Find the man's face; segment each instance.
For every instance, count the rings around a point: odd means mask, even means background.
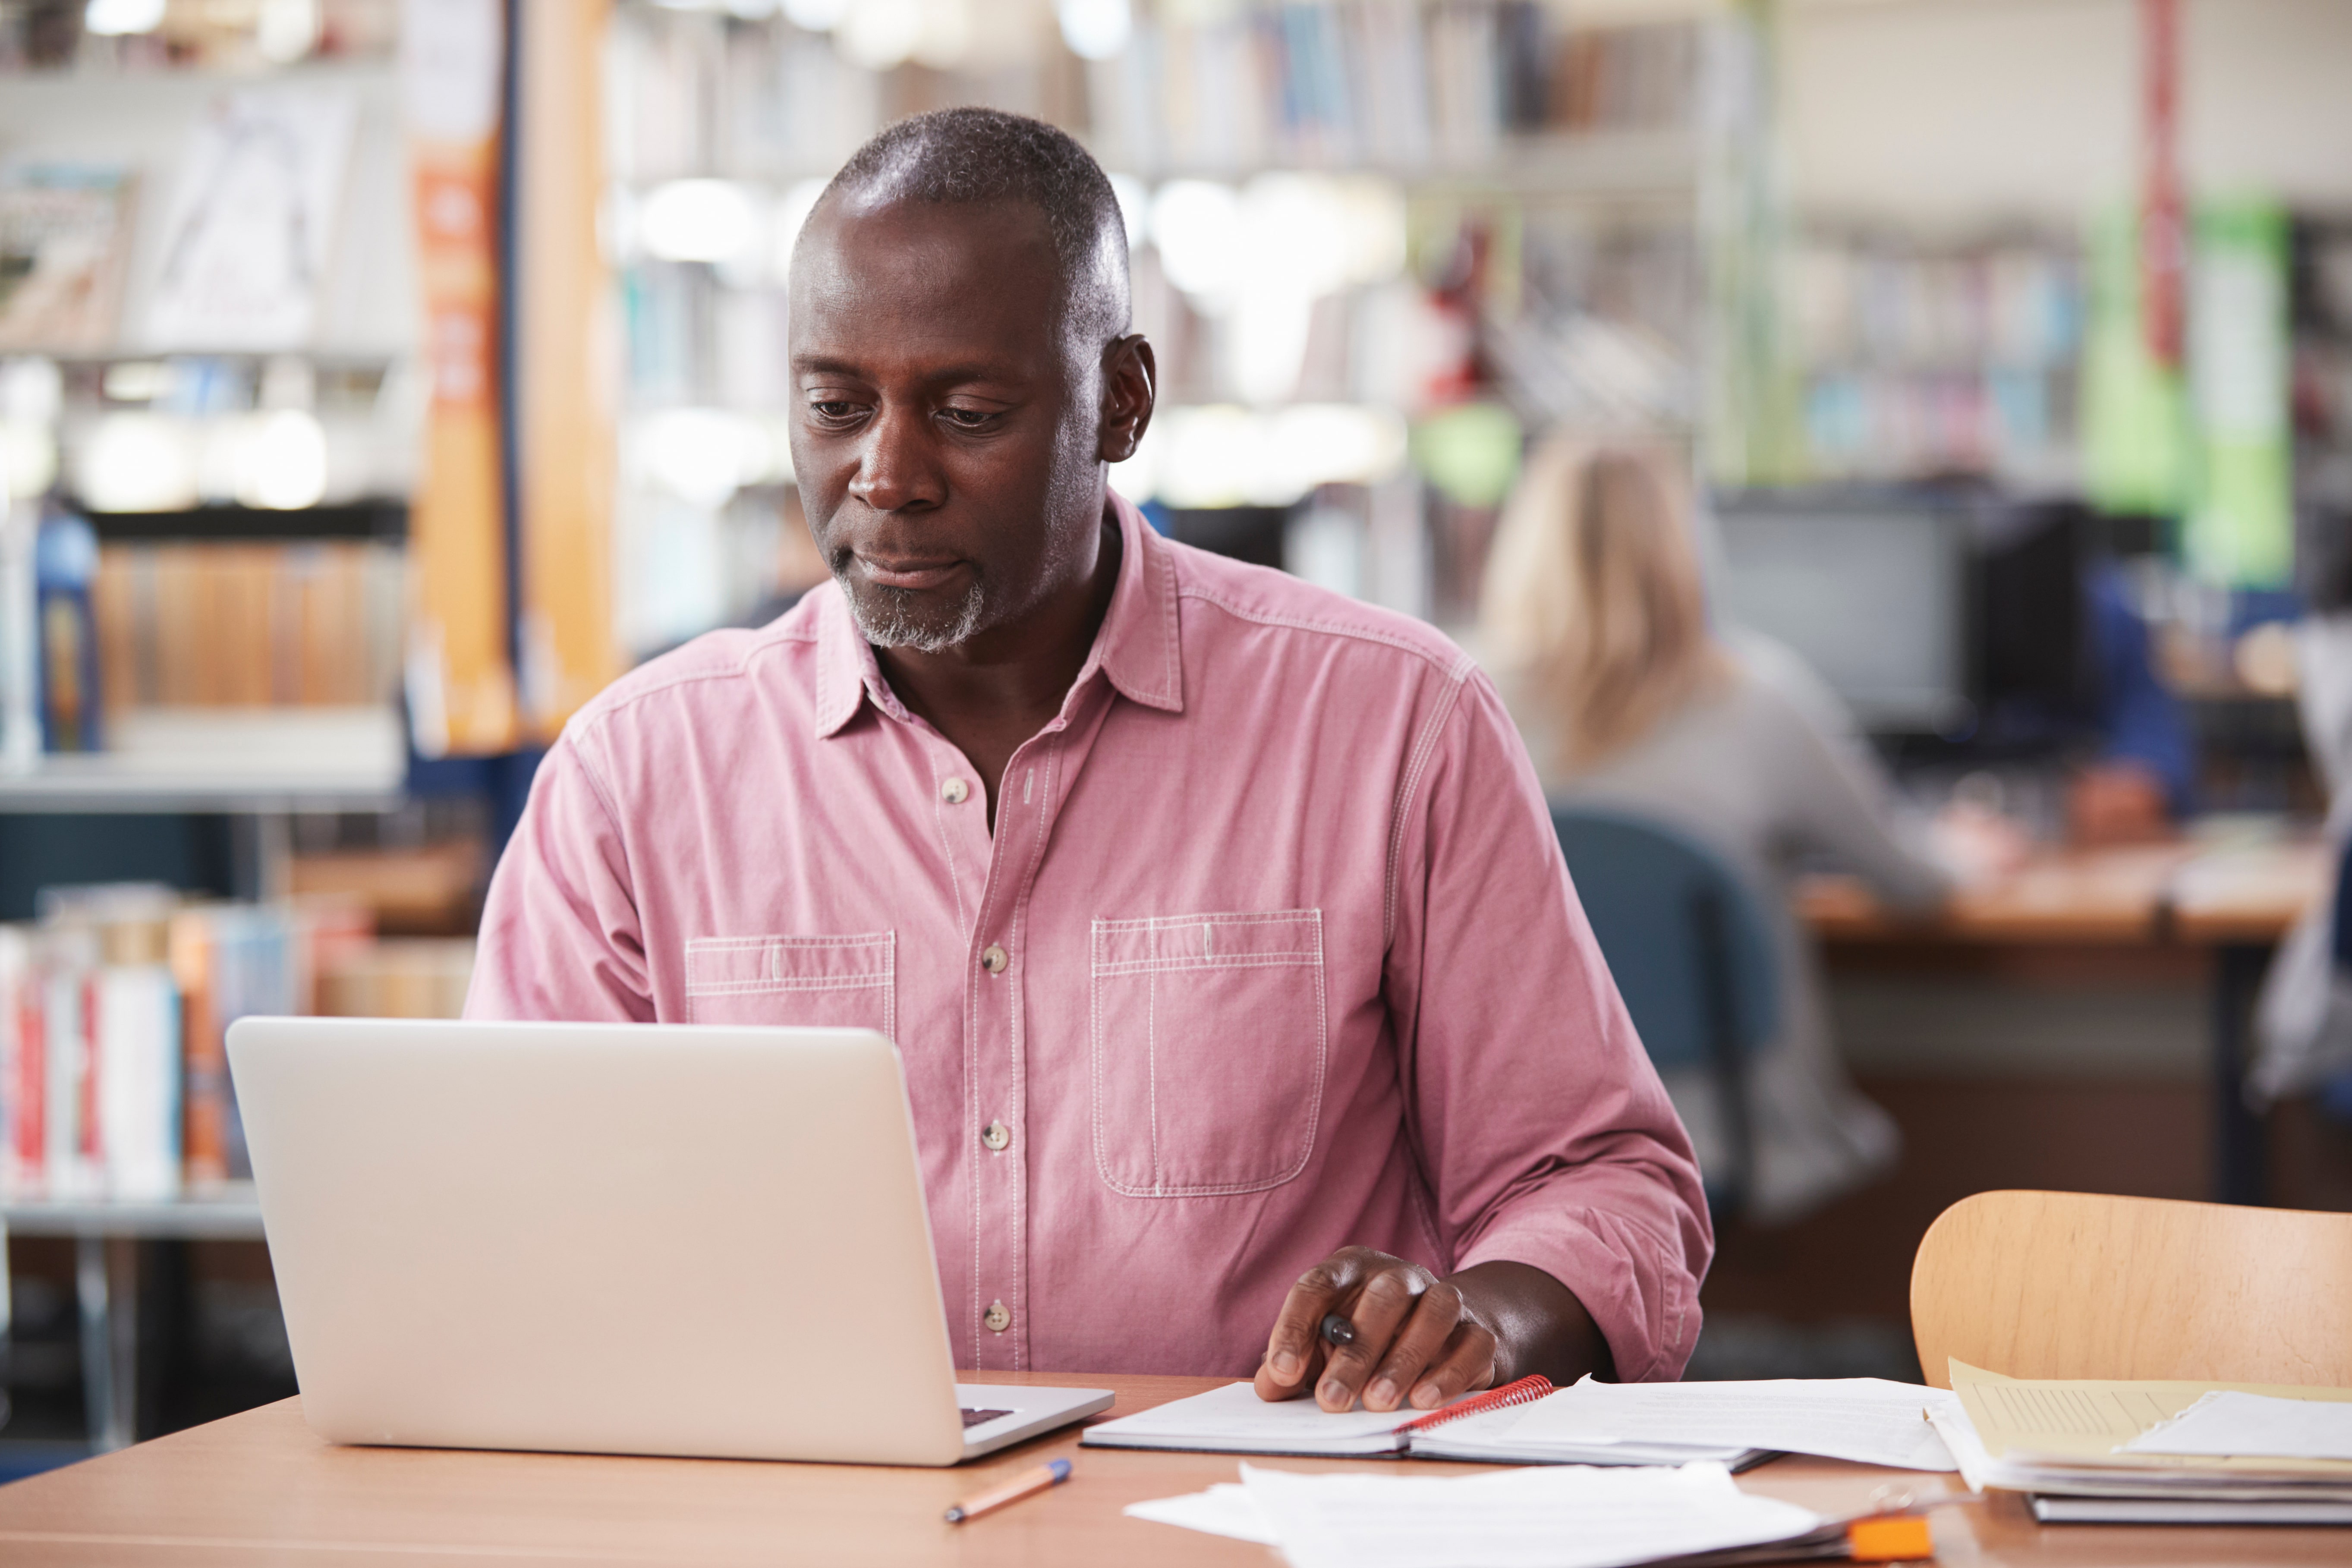
[[[1083,544],[1099,522],[1103,497],[1097,430],[1100,373],[1096,346],[1066,342],[1056,262],[1043,214],[1024,204],[953,205],[903,203],[862,211],[855,199],[823,205],[795,247],[789,349],[796,405],[790,445],[812,531],[868,641],[938,653],[1020,617],[1092,562]]]

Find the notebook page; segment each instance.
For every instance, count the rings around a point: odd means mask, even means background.
[[[1244,1465],[1243,1484],[1293,1568],[1616,1568],[1676,1555],[1791,1539],[1817,1528],[1819,1517],[1795,1505],[1742,1492],[1720,1466],[1694,1465],[1679,1468],[1547,1468],[1515,1470],[1460,1479],[1420,1479],[1409,1473],[1304,1475]]]
[[[1876,1379],[1809,1380],[1668,1384],[1602,1384],[1589,1378],[1531,1405],[1449,1424],[1430,1436],[1463,1446],[1510,1443],[1528,1449],[1613,1444],[1789,1451],[1905,1468],[1948,1471],[1957,1468],[1949,1453],[1924,1414],[1930,1406],[1954,1402],[1954,1395],[1940,1390]]]
[[[1085,1446],[1213,1449],[1227,1451],[1368,1456],[1393,1452],[1402,1445],[1395,1428],[1415,1412],[1326,1414],[1307,1398],[1276,1403],[1260,1400],[1251,1383],[1240,1382],[1087,1428],[1081,1440]]]

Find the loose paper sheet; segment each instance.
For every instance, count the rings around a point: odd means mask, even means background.
[[[2352,1403],[2268,1396],[2231,1390],[2210,1391],[2173,1419],[2152,1426],[2121,1446],[2121,1452],[2215,1457],[2291,1458],[2352,1460]]]
[[[1132,1503],[1122,1510],[1128,1516],[1269,1546],[1280,1544],[1245,1487],[1238,1483],[1216,1483],[1204,1492]]]
[[[1567,1467],[1509,1470],[1461,1479],[1422,1479],[1404,1472],[1309,1476],[1243,1465],[1244,1486],[1294,1568],[1615,1568],[1665,1557],[1790,1539],[1814,1530],[1822,1521],[1805,1508],[1742,1492],[1721,1466],[1690,1465],[1678,1469]]]
[[[1517,1408],[1463,1419],[1430,1434],[1434,1441],[1463,1446],[1519,1446],[1533,1453],[1547,1445],[1672,1444],[1797,1452],[1905,1468],[1950,1472],[1957,1466],[1925,1414],[1930,1407],[1955,1403],[1955,1395],[1941,1390],[1872,1378],[1671,1384],[1601,1384],[1588,1377],[1572,1387]]]

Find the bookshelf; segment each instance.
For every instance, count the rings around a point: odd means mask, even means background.
[[[257,896],[291,891],[294,844],[346,814],[387,814],[405,805],[410,748],[399,699],[428,386],[403,79],[394,55],[400,0],[322,0],[316,5],[113,7],[145,31],[93,37],[73,3],[0,9],[0,238],[12,284],[28,267],[72,262],[70,245],[45,257],[37,220],[46,187],[82,194],[68,216],[103,241],[74,309],[38,310],[38,289],[0,289],[0,815],[100,817],[104,823],[11,825],[44,845],[106,840],[116,816],[226,816],[230,883]],[[190,982],[152,951],[90,951],[45,926],[0,928],[13,964],[29,947],[48,1018],[30,1047],[22,966],[0,975],[8,1006],[0,1234],[69,1239],[89,1446],[115,1448],[138,1436],[141,1272],[152,1242],[259,1242],[264,1231],[250,1182],[219,1180],[218,1149],[200,1158],[193,1110],[226,1092],[222,1072],[183,1058]],[[61,1081],[111,1076],[116,1100],[86,1109],[144,1163],[62,1173],[18,1116],[26,1052],[40,1051]],[[273,133],[289,149],[283,250],[199,216],[242,147]],[[79,589],[86,630],[74,701],[99,715],[94,749],[46,749],[42,711],[58,666],[47,595]],[[269,958],[271,911],[248,905],[211,912],[256,965],[207,1004],[221,1011],[299,1011],[306,987],[270,994],[267,975],[320,970],[320,954]],[[346,990],[381,953],[347,931],[330,976]],[[85,982],[114,1009],[95,1024],[58,999]]]
[[[1788,301],[1802,390],[1807,468],[1817,479],[1884,482],[1967,474],[1991,478],[2021,493],[2063,493],[2080,483],[2075,411],[2086,298],[2084,260],[2074,237],[2019,229],[1958,244],[1817,222],[1792,249]]]
[[[1528,435],[1563,426],[1694,444],[1707,373],[1709,218],[1727,126],[1718,30],[1745,23],[1692,16],[1588,26],[1578,9],[1501,0],[1358,0],[1345,5],[1133,5],[1129,32],[1102,58],[1082,58],[1047,5],[1008,0],[968,36],[924,29],[883,59],[849,22],[813,32],[770,8],[621,0],[612,10],[600,152],[609,184],[603,247],[614,269],[622,344],[613,605],[618,641],[642,658],[823,577],[823,563],[803,550],[787,452],[783,287],[793,237],[824,180],[865,137],[902,114],[961,103],[985,103],[1051,120],[1087,143],[1119,188],[1134,258],[1137,321],[1160,355],[1160,411],[1143,454],[1111,475],[1122,494],[1179,509],[1260,507],[1285,534],[1284,560],[1325,584],[1449,623],[1462,618],[1496,497],[1448,489],[1456,465],[1423,462],[1424,427],[1469,405]]]
[[[0,813],[377,812],[401,800],[406,759],[395,695],[409,500],[419,449],[418,310],[388,5],[338,2],[309,41],[257,54],[252,28],[224,27],[203,7],[171,7],[149,35],[80,38],[61,59],[25,53],[37,31],[19,14],[0,18],[0,141],[14,169],[101,172],[125,191],[98,312],[61,322],[10,318],[0,343],[0,411],[14,455],[43,459],[11,476],[5,554],[31,576],[37,536],[62,510],[88,520],[100,568],[88,592],[103,601],[113,565],[141,564],[96,677],[100,750],[42,750],[27,685],[7,680],[10,739],[0,764]],[[256,93],[335,106],[324,118],[349,144],[326,178],[331,226],[305,328],[275,346],[212,341],[163,310],[204,129],[231,103]],[[333,564],[339,594],[299,607],[312,627],[270,648],[268,561],[294,562],[306,578],[340,552],[373,563],[373,589]],[[133,622],[164,689],[138,689],[128,670]],[[242,600],[197,577],[231,556],[240,561]],[[379,650],[363,677],[357,621],[373,615]],[[0,624],[32,612],[27,584],[0,607]],[[301,689],[326,667],[343,671],[332,691]],[[218,613],[192,620],[170,608],[200,601]],[[106,631],[103,602],[93,614],[93,643]],[[0,665],[28,647],[13,633]],[[178,646],[153,629],[176,623]]]

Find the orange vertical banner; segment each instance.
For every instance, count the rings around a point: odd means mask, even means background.
[[[499,397],[499,279],[500,99],[506,42],[501,0],[404,0],[402,15],[403,102],[411,164],[424,321],[424,353],[430,384],[424,472],[411,511],[412,612],[406,681],[414,742],[423,755],[491,754],[514,749],[519,730],[508,606],[508,563]]]
[[[604,183],[603,59],[611,0],[521,0],[520,10],[517,172],[518,272],[531,281],[514,300],[519,329],[516,370],[520,434],[521,577],[520,679],[525,731],[537,742],[551,742],[571,714],[621,671],[613,610],[612,531],[619,355],[612,280],[598,237],[597,213]]]

